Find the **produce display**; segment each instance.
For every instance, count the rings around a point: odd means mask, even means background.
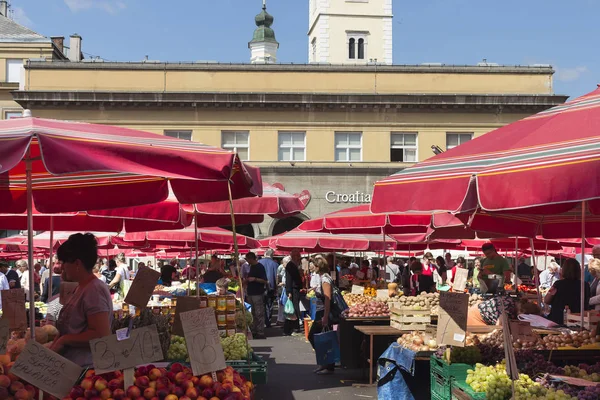
[[[526,342],[519,339],[513,342],[513,348],[518,349],[551,350],[561,348],[578,348],[583,346],[592,345],[596,343],[600,343],[600,336],[594,336],[589,332],[588,331],[577,332],[548,335],[542,338],[536,335],[536,340]],[[466,345],[477,345],[480,343],[491,346],[499,347],[503,347],[504,343],[504,338],[501,329],[497,329],[486,335],[473,335],[469,334],[466,339]]]
[[[416,352],[423,351],[429,351],[436,350],[438,347],[436,340],[432,337],[424,332],[416,331],[410,333],[404,334],[397,339],[397,343],[401,346],[409,349]]]
[[[378,300],[372,300],[367,303],[357,304],[349,307],[349,309],[344,312],[344,317],[354,318],[377,317],[385,317],[389,316],[389,310],[388,306],[385,302]]]
[[[374,300],[370,297],[366,296],[362,294],[358,294],[344,293],[343,297],[347,305],[350,307],[361,304],[366,304]]]
[[[105,399],[123,400],[127,399],[150,400],[195,400],[199,399],[224,400],[250,400],[253,389],[253,384],[247,381],[236,371],[230,367],[216,373],[217,381],[211,375],[193,376],[191,369],[175,362],[169,370],[151,365],[138,367],[135,372],[135,380],[132,386],[125,388],[123,374],[119,371],[96,376],[93,370],[88,370],[80,385],[75,386],[64,400]]]
[[[181,336],[171,335],[170,341],[170,345],[167,352],[167,360],[171,361],[178,360],[183,360],[188,361],[189,359],[185,338]]]
[[[377,289],[373,287],[365,287],[364,291],[364,295],[370,297],[376,297],[377,293]]]
[[[467,373],[466,383],[472,387],[475,392],[479,392],[486,393],[486,399],[495,400],[507,400],[512,398],[512,382],[506,371],[506,365],[503,363],[492,366],[485,366],[481,364],[476,364],[475,370],[468,370]],[[546,398],[551,398],[544,387],[530,379],[526,374],[520,374],[518,380],[514,381],[516,399],[531,399],[537,396],[548,396]]]
[[[221,342],[226,360],[244,360],[248,358],[249,353],[251,353],[252,349],[249,344],[247,344],[246,336],[242,333],[238,333],[232,336],[221,338]]]
[[[416,296],[402,296],[390,298],[387,301],[389,307],[411,310],[431,310],[432,314],[438,314],[439,298],[439,293],[429,293],[423,292]]]
[[[38,389],[9,372],[14,363],[10,361],[10,357],[7,355],[0,355],[0,398],[2,399],[31,400],[38,399]],[[44,400],[56,400],[56,398],[47,394],[44,394]]]

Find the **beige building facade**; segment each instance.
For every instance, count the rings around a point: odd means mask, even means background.
[[[382,65],[378,56],[378,63],[293,64],[113,63],[97,60],[71,60],[62,56],[42,59],[24,53],[22,74],[18,85],[8,81],[1,107],[14,110],[30,109],[35,117],[76,120],[130,127],[236,150],[242,159],[260,167],[265,182],[282,183],[288,192],[310,191],[312,198],[305,212],[297,217],[281,221],[267,218],[263,224],[244,227],[243,233],[262,238],[290,229],[302,220],[350,206],[369,202],[374,181],[434,155],[432,147],[445,150],[504,125],[564,102],[567,96],[554,94],[552,83],[553,69],[548,66],[500,66],[484,64],[472,66],[421,65],[409,66]],[[330,17],[338,14],[336,7],[342,3],[349,8],[378,4],[373,15],[384,15],[378,23],[385,24],[387,0],[352,1],[312,0],[313,5],[329,4]],[[15,58],[15,51],[0,44],[0,66]],[[59,47],[49,42],[49,55]],[[369,55],[373,41],[369,38]]]

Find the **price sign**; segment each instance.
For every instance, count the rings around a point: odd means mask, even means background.
[[[178,296],[176,305],[175,312],[174,320],[172,328],[172,334],[183,337],[184,333],[180,317],[180,314],[189,311],[197,310],[201,308],[201,302],[199,298],[192,296]]]
[[[94,366],[96,373],[101,374],[117,370],[132,368],[140,364],[145,364],[163,360],[164,356],[162,350],[157,330],[156,325],[152,325],[130,331],[129,339],[119,340],[116,335],[110,335],[99,339],[91,340],[90,344]]]
[[[461,292],[465,289],[468,277],[468,270],[466,269],[461,268],[457,268],[455,274],[452,287],[454,292]]]
[[[510,330],[514,341],[519,339],[523,342],[536,342],[538,338],[537,336],[533,331],[529,322],[523,321],[510,321]]]
[[[2,303],[3,317],[4,318],[8,319],[10,329],[15,330],[25,330],[27,327],[27,318],[25,308],[25,292],[23,288],[17,288],[19,289],[1,290],[0,293]]]
[[[387,300],[389,297],[389,290],[387,289],[378,289],[376,292],[376,298],[382,300]]]
[[[193,373],[196,376],[226,368],[225,358],[221,344],[216,321],[214,308],[206,308],[193,311],[184,312],[180,315],[189,356]]]
[[[352,294],[364,294],[364,287],[362,286],[357,285],[353,285],[351,291]]]
[[[125,298],[125,302],[140,308],[144,308],[147,306],[148,302],[161,275],[160,272],[154,270],[148,267],[144,266],[138,269],[138,271]]]
[[[10,333],[9,320],[7,319],[4,318],[0,319],[0,354],[6,354],[7,344],[7,343],[10,338]]]
[[[466,335],[468,308],[469,295],[464,293],[440,292],[439,314],[437,336],[437,341],[439,345],[451,345],[460,347],[464,347],[464,344]]]
[[[78,282],[69,282],[61,281],[60,286],[59,298],[59,302],[62,306],[63,305],[67,304],[72,297],[76,290],[78,286]]]
[[[11,373],[25,380],[35,387],[41,390],[59,398],[63,398],[68,395],[70,391],[79,378],[82,372],[82,368],[67,359],[48,349],[34,341],[29,341],[22,352],[18,357],[10,370]]]

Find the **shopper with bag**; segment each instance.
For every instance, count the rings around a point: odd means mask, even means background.
[[[290,254],[292,260],[287,263],[285,268],[286,272],[285,281],[285,288],[287,297],[293,306],[295,313],[287,316],[284,325],[284,335],[289,336],[295,331],[296,333],[300,333],[300,328],[299,324],[300,312],[299,304],[300,300],[300,291],[303,287],[302,277],[301,277],[298,266],[301,264],[301,255],[299,250],[292,250]]]
[[[321,277],[320,285],[315,290],[317,301],[315,319],[309,332],[308,338],[316,353],[319,366],[313,371],[317,374],[322,375],[334,373],[335,362],[339,360],[340,351],[336,332],[331,330],[330,314],[332,310],[333,303],[334,287],[333,279],[329,274],[329,266],[324,258],[319,256],[315,259],[315,263],[317,272]]]

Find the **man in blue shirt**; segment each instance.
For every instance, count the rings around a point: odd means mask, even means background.
[[[277,272],[279,265],[272,258],[275,250],[269,249],[265,252],[265,256],[258,262],[264,266],[268,281],[268,285],[266,293],[265,304],[265,326],[269,329],[271,325],[272,311],[274,302],[276,298],[277,288]]]

